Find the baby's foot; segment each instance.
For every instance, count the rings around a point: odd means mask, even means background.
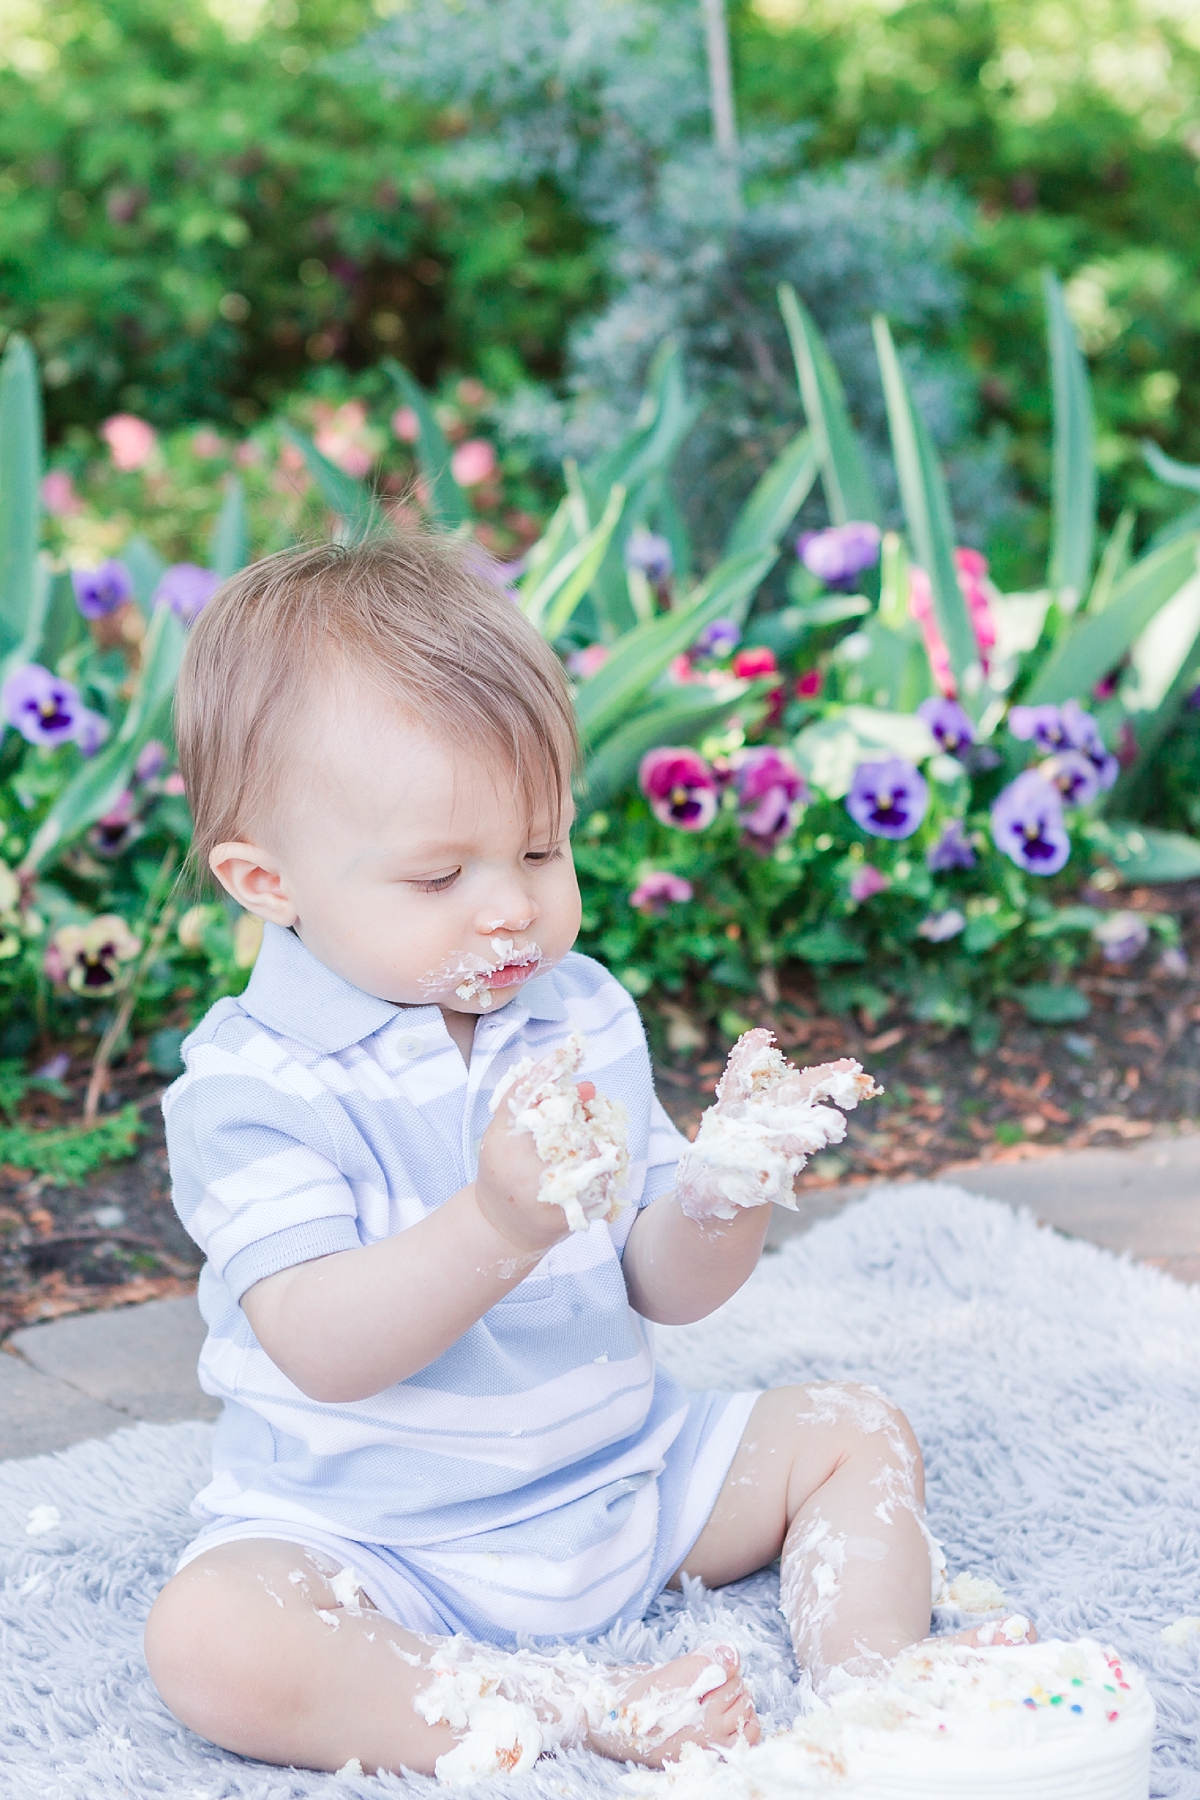
[[[685,1744],[692,1743],[719,1749],[727,1748],[740,1738],[755,1744],[762,1735],[753,1704],[742,1682],[739,1659],[732,1646],[718,1645],[655,1667],[613,1675],[613,1704],[607,1717],[588,1736],[589,1747],[603,1755],[655,1767],[678,1758]]]

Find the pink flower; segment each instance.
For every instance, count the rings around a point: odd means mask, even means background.
[[[757,646],[737,651],[732,660],[732,673],[742,679],[754,679],[763,677],[778,672],[778,665],[773,652],[765,646]]]
[[[852,878],[849,885],[850,897],[856,902],[864,902],[888,887],[887,878],[873,865],[865,864]]]
[[[131,472],[142,468],[150,457],[157,443],[157,435],[149,424],[132,414],[120,413],[110,417],[100,426],[100,435],[108,445],[112,462],[119,471]]]
[[[686,747],[665,747],[651,750],[642,760],[639,770],[639,785],[657,818],[675,828],[688,831],[699,831],[709,827],[716,815],[719,796],[717,783],[709,764],[695,751]]]
[[[801,674],[796,683],[795,688],[796,697],[802,700],[809,700],[817,698],[822,692],[824,683],[822,670],[814,667]]]
[[[366,406],[360,401],[349,401],[338,407],[320,406],[314,408],[318,423],[314,436],[315,447],[336,466],[357,480],[367,474],[374,460],[374,452],[368,431]]]
[[[689,654],[685,652],[679,654],[672,658],[668,666],[667,673],[670,680],[676,683],[683,684],[691,683],[697,681],[697,676]]]
[[[958,692],[947,649],[935,617],[931,584],[925,571],[914,563],[909,569],[909,614],[920,626],[935,683],[945,697],[954,698]]]
[[[421,434],[420,421],[415,410],[408,406],[401,406],[393,414],[390,421],[392,430],[397,439],[404,443],[415,444],[419,441]]]
[[[733,773],[738,802],[738,821],[744,831],[746,842],[762,854],[767,854],[793,830],[801,808],[809,798],[807,785],[797,766],[788,755],[772,746],[762,746],[738,752],[733,759]]]
[[[450,467],[454,480],[462,487],[475,487],[491,479],[497,471],[497,460],[494,448],[488,441],[481,439],[471,439],[462,443],[453,453]]]
[[[263,449],[261,443],[254,439],[247,439],[238,445],[235,455],[235,460],[239,467],[250,467],[258,465],[263,459]]]
[[[578,679],[585,680],[595,674],[609,658],[610,652],[609,647],[601,643],[593,643],[571,653],[567,660],[568,670]]]
[[[62,517],[78,514],[82,509],[82,503],[74,488],[70,474],[62,470],[50,470],[43,479],[39,490],[43,508],[53,516]]]
[[[183,796],[186,792],[183,777],[179,771],[174,771],[162,781],[162,790],[164,794],[174,796]]]
[[[997,641],[997,629],[990,602],[991,584],[987,579],[988,561],[979,551],[959,546],[954,553],[960,588],[965,599],[985,672],[989,667],[990,655]]]
[[[693,886],[685,879],[668,872],[651,872],[644,876],[629,897],[629,904],[637,910],[650,914],[662,914],[671,903],[686,903],[693,898]]]
[[[203,427],[194,432],[191,442],[193,453],[203,459],[213,459],[223,454],[225,443],[216,431],[208,427]]]

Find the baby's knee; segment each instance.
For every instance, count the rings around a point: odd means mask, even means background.
[[[165,1705],[180,1721],[202,1736],[227,1748],[239,1748],[247,1723],[269,1697],[263,1692],[274,1659],[265,1657],[240,1585],[216,1560],[202,1557],[177,1574],[159,1594],[146,1621],[144,1644],[146,1660],[154,1684]]]
[[[875,1387],[853,1382],[829,1382],[782,1390],[796,1396],[801,1415],[807,1422],[827,1426],[842,1440],[844,1451],[854,1450],[868,1441],[875,1452],[883,1448],[889,1459],[901,1463],[919,1477],[923,1469],[920,1448],[910,1422],[897,1404]]]

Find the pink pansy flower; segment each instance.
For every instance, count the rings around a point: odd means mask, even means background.
[[[494,448],[488,441],[481,439],[469,439],[458,446],[453,453],[450,466],[453,477],[459,486],[468,488],[480,485],[490,480],[496,472],[498,464]]]
[[[734,655],[731,664],[734,675],[742,679],[758,679],[778,672],[778,664],[773,652],[765,646],[756,646],[738,650]]]
[[[748,844],[763,854],[767,854],[793,830],[800,810],[809,797],[806,783],[799,769],[787,754],[770,745],[737,752],[732,762],[733,776],[738,802],[738,819]]]
[[[864,864],[851,879],[849,886],[850,897],[856,902],[862,903],[887,888],[888,883],[886,878],[874,865]]]
[[[687,880],[672,873],[655,871],[645,875],[629,897],[629,904],[639,911],[656,914],[664,913],[669,905],[686,903],[693,898],[693,887]]]
[[[391,418],[391,428],[398,441],[410,444],[416,444],[422,434],[418,415],[412,407],[405,405],[396,409]]]
[[[798,699],[809,700],[819,697],[823,689],[824,681],[822,670],[815,668],[811,668],[800,675],[795,685],[795,692]]]
[[[142,468],[149,459],[157,443],[157,434],[148,423],[132,414],[120,413],[110,417],[100,426],[100,435],[108,445],[112,462],[119,471],[132,472]]]
[[[656,816],[664,823],[681,830],[701,831],[711,824],[716,814],[719,796],[717,783],[707,762],[695,751],[686,747],[665,747],[651,750],[642,760],[639,770],[639,785]]]
[[[50,470],[43,479],[40,488],[41,502],[46,511],[53,516],[64,517],[78,514],[82,509],[82,502],[75,490],[70,474],[63,470]]]

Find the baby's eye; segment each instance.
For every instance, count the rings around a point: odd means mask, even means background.
[[[561,860],[563,853],[562,846],[560,845],[547,850],[526,852],[526,861],[538,866],[557,860]]]
[[[460,870],[455,870],[449,874],[435,879],[422,881],[414,881],[408,884],[421,892],[439,892],[447,889],[457,880]]]

